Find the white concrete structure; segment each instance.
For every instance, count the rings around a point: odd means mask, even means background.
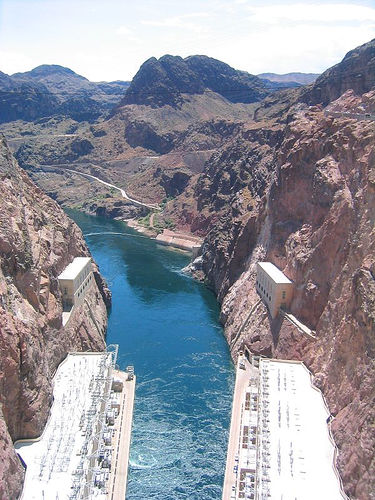
[[[107,498],[105,485],[109,478],[109,467],[103,467],[103,462],[97,460],[102,447],[101,437],[112,430],[104,425],[107,409],[112,406],[116,406],[114,401],[118,396],[110,393],[111,385],[111,375],[113,362],[112,353],[100,353],[69,354],[59,367],[54,378],[54,400],[48,422],[40,439],[19,441],[14,446],[27,466],[22,500],[70,500],[82,498],[95,498],[102,500]],[[110,451],[106,449],[104,459],[110,458]]]
[[[311,374],[302,362],[260,359],[259,399],[258,406],[258,432],[257,441],[259,461],[256,474],[257,490],[259,500],[265,494],[274,499],[295,499],[314,500],[318,499],[341,500],[346,497],[341,488],[340,480],[335,466],[336,460],[336,448],[330,434],[327,422],[330,414],[320,391],[312,385]]]
[[[233,407],[232,422],[240,426],[239,433],[231,427],[231,437],[236,436],[236,443],[230,442],[228,449],[236,450],[235,460],[231,456],[231,468],[227,467],[224,485],[223,500],[253,499],[258,500],[274,499],[279,500],[338,500],[347,499],[335,466],[336,460],[336,449],[330,433],[327,421],[330,415],[320,391],[312,385],[311,375],[302,362],[276,360],[260,358],[258,371],[244,357],[237,367],[237,379],[247,375],[247,384],[241,383],[242,397],[237,396],[237,408]]]
[[[58,277],[59,283],[63,296],[63,302],[65,307],[72,307],[81,303],[88,288],[94,279],[92,271],[91,258],[89,257],[76,257],[65,269]]]
[[[269,262],[258,262],[257,265],[256,289],[267,306],[272,318],[276,317],[279,311],[280,307],[284,309],[289,307],[293,294],[293,283],[273,264]]]

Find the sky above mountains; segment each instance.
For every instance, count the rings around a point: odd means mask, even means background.
[[[375,37],[375,0],[340,1],[232,0],[0,0],[0,70],[8,74],[29,70],[41,64],[59,64],[70,68],[93,81],[110,80],[131,80],[141,64],[151,56],[159,57],[167,53],[184,57],[196,54],[204,54],[221,60],[236,68],[255,74],[266,72],[286,73],[296,71],[320,73],[340,60],[351,49]]]

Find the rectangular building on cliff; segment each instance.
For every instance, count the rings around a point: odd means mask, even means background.
[[[64,307],[72,307],[79,304],[82,300],[87,290],[93,279],[91,261],[91,257],[76,257],[65,269],[58,277],[59,283],[62,293]]]
[[[280,308],[287,309],[290,305],[293,294],[293,282],[271,262],[258,262],[257,265],[256,289],[267,306],[272,318],[276,317]]]

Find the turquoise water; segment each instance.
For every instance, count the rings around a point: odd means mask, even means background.
[[[134,364],[137,377],[136,398],[131,449],[127,500],[146,500],[150,499],[171,500],[186,499],[193,500],[220,499],[224,473],[234,375],[227,346],[218,319],[219,310],[214,295],[207,288],[182,274],[181,270],[189,261],[189,257],[185,254],[162,247],[119,222],[89,216],[76,212],[69,212],[81,228],[90,249],[113,293],[113,303],[109,318],[107,343],[119,343],[119,366],[124,369],[128,364]]]

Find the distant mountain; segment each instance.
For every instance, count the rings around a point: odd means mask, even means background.
[[[10,77],[19,81],[28,81],[32,80],[36,82],[44,84],[56,97],[62,100],[73,95],[81,95],[85,94],[90,97],[95,97],[99,94],[103,94],[108,96],[115,95],[115,96],[122,95],[129,85],[129,82],[118,81],[114,82],[103,82],[95,83],[90,81],[86,78],[65,67],[57,65],[41,65],[28,72],[14,74]]]
[[[120,81],[94,83],[68,68],[57,65],[41,65],[28,72],[14,74],[10,76],[0,72],[0,122],[20,119],[25,120],[32,120],[57,114],[65,115],[79,121],[86,120],[92,121],[112,109],[122,97],[129,83]]]
[[[207,90],[217,93],[234,103],[248,103],[260,101],[270,93],[261,79],[245,72],[236,70],[221,61],[202,55],[191,56],[184,59],[178,56],[165,55],[159,59],[153,58],[148,59],[139,69],[120,104],[120,106],[128,104],[141,104],[158,107],[168,104],[172,106],[179,106],[183,100],[182,94],[202,94]]]
[[[260,78],[267,80],[271,82],[289,84],[294,84],[305,85],[313,83],[319,76],[319,74],[309,73],[294,72],[292,73],[283,74],[269,73],[264,73],[256,75]]]
[[[0,123],[21,119],[29,121],[37,119],[43,116],[48,116],[56,112],[58,108],[58,101],[54,95],[49,91],[45,85],[31,80],[18,80],[10,77],[4,73],[0,72]]]
[[[11,78],[20,82],[29,82],[31,81],[45,85],[46,88],[56,96],[58,100],[63,101],[69,96],[84,92],[92,93],[96,87],[84,77],[77,74],[68,68],[57,65],[41,65],[27,72],[12,74]]]
[[[121,98],[131,83],[128,81],[115,80],[117,81],[107,82],[95,82],[95,84],[100,91],[101,91],[108,96],[112,96],[110,95],[116,96],[116,101],[119,96],[121,96]]]

